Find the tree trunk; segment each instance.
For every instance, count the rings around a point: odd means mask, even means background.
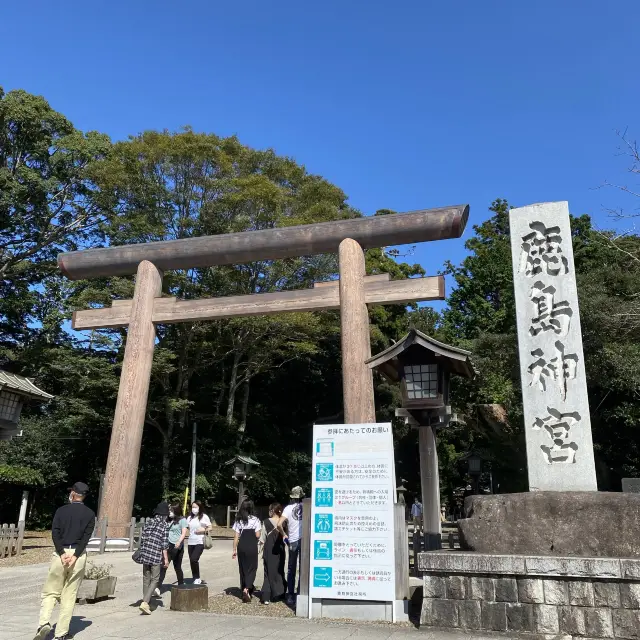
[[[248,406],[249,406],[250,380],[247,380],[244,385],[243,392],[241,411],[241,417],[238,430],[237,443],[239,449],[243,441],[244,435],[246,429]]]
[[[234,409],[235,405],[235,398],[237,387],[238,370],[241,357],[241,351],[237,349],[234,353],[234,357],[229,384],[229,395],[227,407],[226,420],[228,426],[231,426],[233,422]]]
[[[169,397],[165,401],[166,430],[163,434],[162,453],[162,482],[163,496],[167,494],[169,490],[170,476],[171,445],[173,436],[175,417],[173,408],[170,406]]]

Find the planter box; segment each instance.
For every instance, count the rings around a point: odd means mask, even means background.
[[[117,579],[116,577],[105,577],[97,580],[83,580],[83,581],[78,591],[77,600],[92,601],[111,596],[115,594]]]

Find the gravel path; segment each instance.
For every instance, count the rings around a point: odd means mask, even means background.
[[[0,569],[5,568],[14,567],[37,564],[49,562],[53,550],[53,546],[50,532],[41,532],[29,531],[25,533],[22,555],[9,557],[0,560]]]
[[[295,612],[283,602],[274,602],[269,605],[261,605],[259,595],[254,597],[250,603],[243,603],[241,599],[241,592],[239,588],[229,588],[223,593],[212,596],[209,600],[209,611],[216,614],[233,615],[245,615],[276,618],[286,618],[295,617]]]

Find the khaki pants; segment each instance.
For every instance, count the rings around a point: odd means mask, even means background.
[[[143,601],[149,604],[156,588],[158,587],[160,579],[161,571],[163,565],[157,565],[143,564]]]
[[[72,568],[64,566],[59,555],[54,553],[51,562],[47,578],[43,588],[40,615],[39,626],[50,623],[53,610],[56,602],[60,603],[60,608],[56,631],[56,637],[64,636],[68,632],[76,601],[77,593],[84,576],[87,558],[86,552],[79,556]],[[74,554],[74,549],[66,549],[67,553]]]
[[[419,532],[422,528],[422,516],[413,516],[414,533],[415,532]]]

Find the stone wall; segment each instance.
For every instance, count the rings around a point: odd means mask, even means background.
[[[579,639],[621,638],[627,640],[640,640],[640,559],[630,559],[556,557],[472,554],[455,552],[419,553],[418,560],[419,570],[423,572],[424,592],[421,622],[425,627],[452,628],[501,632],[510,638],[515,634],[534,634]]]

